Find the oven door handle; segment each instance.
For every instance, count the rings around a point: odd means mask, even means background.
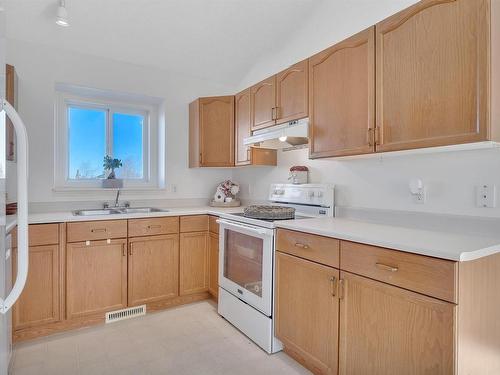
[[[253,226],[237,223],[231,221],[227,221],[222,219],[218,219],[216,222],[219,224],[224,225],[228,227],[233,227],[252,231],[257,233],[261,235],[272,235],[271,231],[264,229],[266,228],[261,228]]]

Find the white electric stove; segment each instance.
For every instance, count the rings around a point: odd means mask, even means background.
[[[254,217],[260,207],[255,207],[250,218],[243,212],[220,215],[218,222],[220,226],[219,250],[219,297],[218,312],[268,353],[274,353],[282,349],[282,345],[274,336],[274,308],[273,303],[275,250],[275,230],[278,219],[262,219]],[[268,205],[295,209],[294,218],[285,220],[305,220],[316,217],[334,215],[334,185],[316,184],[293,185],[289,184],[273,184],[270,188]]]

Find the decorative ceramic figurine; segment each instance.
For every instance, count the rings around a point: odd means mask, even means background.
[[[239,191],[239,185],[229,180],[226,180],[218,185],[212,201],[210,205],[223,206],[240,206],[240,200],[236,199],[236,195]]]

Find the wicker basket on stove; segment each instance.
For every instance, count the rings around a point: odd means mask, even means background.
[[[276,206],[262,205],[254,205],[244,208],[244,216],[251,218],[269,220],[274,220],[293,219],[295,216],[295,208],[287,207]]]

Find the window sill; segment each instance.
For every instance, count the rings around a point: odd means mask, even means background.
[[[69,193],[73,192],[77,193],[86,192],[99,192],[114,191],[118,190],[113,188],[91,187],[53,187],[52,191],[56,193]],[[124,187],[119,189],[120,191],[133,192],[141,192],[145,191],[154,192],[164,192],[168,190],[164,187],[159,187],[145,186],[143,187],[136,186],[132,187]]]

